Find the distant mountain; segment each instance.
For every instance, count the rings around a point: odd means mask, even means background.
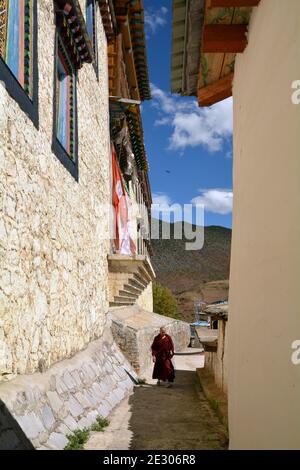
[[[210,302],[227,298],[228,296],[228,285],[230,261],[231,230],[223,227],[215,226],[204,227],[204,247],[200,250],[187,251],[185,244],[190,240],[182,239],[175,239],[174,234],[178,229],[180,223],[170,224],[160,221],[159,226],[160,236],[162,232],[167,233],[170,229],[170,240],[165,240],[160,237],[158,240],[152,239],[153,255],[152,261],[157,277],[157,282],[162,284],[171,289],[178,301],[181,314],[188,321],[193,320],[194,316],[193,312],[194,302],[198,300],[204,300]],[[189,225],[188,229],[195,231],[196,226]]]

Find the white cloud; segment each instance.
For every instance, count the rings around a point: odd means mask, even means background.
[[[178,95],[172,95],[165,92],[152,84],[152,89],[153,105],[158,111],[158,118],[155,122],[155,125],[167,125],[172,127],[172,133],[169,140],[169,148],[173,150],[178,150],[183,151],[188,147],[192,147],[203,146],[211,152],[216,152],[221,150],[223,145],[227,139],[231,138],[233,126],[232,98],[230,98],[208,108],[199,108],[196,99],[183,98]]]
[[[156,219],[160,219],[166,222],[170,222],[171,218],[171,213],[175,222],[182,220],[183,216],[183,207],[179,204],[173,202],[169,196],[165,193],[162,192],[152,193],[152,217]]]
[[[149,10],[145,11],[145,23],[147,30],[148,33],[155,34],[157,30],[159,27],[163,27],[167,22],[167,18],[166,18],[168,11],[169,10],[165,7],[163,6],[157,10]]]
[[[206,211],[218,214],[224,215],[228,214],[232,212],[233,194],[232,190],[226,189],[201,189],[200,192],[200,196],[195,197],[191,202],[196,205],[204,205]]]
[[[162,117],[162,118],[155,120],[154,125],[157,126],[172,125],[172,119],[168,117]]]
[[[166,194],[162,192],[152,193],[152,198],[153,204],[159,205],[162,206],[170,206],[172,203],[170,197]]]

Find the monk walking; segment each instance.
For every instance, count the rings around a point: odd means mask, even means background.
[[[152,378],[157,380],[157,385],[161,385],[161,381],[165,382],[168,381],[167,387],[171,387],[175,377],[174,367],[171,360],[174,355],[174,347],[172,339],[166,332],[164,328],[162,327],[159,334],[155,337],[151,347],[154,365],[154,368]]]

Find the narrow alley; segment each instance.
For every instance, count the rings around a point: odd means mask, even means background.
[[[85,468],[93,458],[96,465],[125,465],[129,462],[146,463],[138,454],[155,458],[147,464],[204,465],[204,460],[236,459],[232,451],[300,450],[300,313],[299,291],[300,269],[300,0],[0,0],[0,450],[67,451],[59,454],[69,467],[79,454]],[[31,452],[28,458],[45,460],[43,452]],[[165,457],[175,453],[170,461],[155,460],[156,452]],[[224,450],[214,454],[200,450]],[[98,450],[78,454],[71,451]],[[176,459],[184,454],[192,460]]]
[[[110,418],[110,425],[102,432],[93,432],[85,448],[89,450],[149,450],[153,449],[162,450],[172,449],[177,450],[223,450],[227,448],[227,437],[225,429],[211,409],[201,389],[195,369],[203,365],[203,355],[199,352],[194,354],[188,353],[175,357],[176,377],[175,382],[172,388],[167,388],[163,385],[158,387],[155,380],[148,380],[145,385],[137,385],[130,396],[124,399],[115,409]]]

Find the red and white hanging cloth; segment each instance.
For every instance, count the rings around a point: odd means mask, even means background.
[[[112,143],[112,163],[113,185],[113,203],[115,210],[115,247],[117,252],[121,254],[127,254],[131,255],[136,253],[136,247],[130,235],[132,222],[131,217],[131,202],[125,190],[119,165],[114,145]]]

